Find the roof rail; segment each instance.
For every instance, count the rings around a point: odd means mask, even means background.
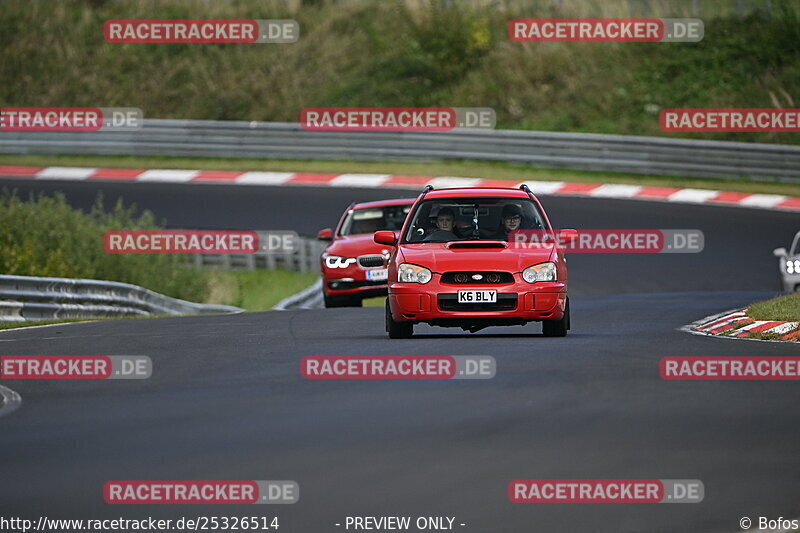
[[[427,184],[424,188],[421,194],[421,197],[423,197],[430,191],[434,189],[434,188],[431,184]]]
[[[533,194],[531,190],[527,184],[526,183],[522,183],[518,188],[528,193],[529,194]]]

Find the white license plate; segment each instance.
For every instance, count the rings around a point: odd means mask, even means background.
[[[458,291],[458,303],[496,303],[497,299],[497,291],[493,290],[465,290],[463,291]]]
[[[374,270],[367,270],[366,275],[367,280],[374,281],[383,281],[388,279],[388,269],[378,269]]]

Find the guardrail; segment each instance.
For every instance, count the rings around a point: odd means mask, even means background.
[[[0,154],[64,154],[202,157],[337,160],[387,160],[420,161],[442,159],[497,161],[546,167],[709,178],[739,178],[800,182],[800,146],[580,133],[568,133],[510,130],[457,130],[449,132],[319,132],[305,131],[296,123],[282,123],[149,119],[141,129],[133,131],[71,132],[0,132]]]
[[[324,307],[324,299],[322,289],[322,279],[320,278],[313,284],[305,289],[282,300],[272,308],[275,310],[280,310],[311,309]]]
[[[219,305],[199,304],[169,297],[133,284],[99,280],[0,275],[0,321],[21,321],[75,318],[122,317],[170,314],[210,314],[235,313],[244,311],[238,307]]]

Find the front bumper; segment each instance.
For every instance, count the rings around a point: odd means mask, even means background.
[[[387,294],[387,285],[385,281],[376,282],[351,278],[323,278],[323,290],[328,296],[353,295],[358,295],[364,298],[383,296]]]
[[[515,282],[510,284],[486,285],[477,285],[469,284],[459,285],[441,284],[439,275],[435,275],[431,281],[424,285],[408,283],[391,283],[388,290],[390,307],[393,319],[399,321],[425,322],[437,325],[454,325],[492,321],[499,323],[522,323],[544,320],[558,320],[563,318],[567,295],[567,284],[561,281],[530,284],[521,280],[519,274],[514,274]],[[458,304],[456,298],[459,290],[497,290],[497,304]]]
[[[800,275],[796,274],[789,274],[782,270],[781,274],[783,287],[784,292],[794,292],[796,287],[800,285]]]
[[[330,297],[341,296],[353,296],[358,295],[364,298],[379,296],[385,296],[387,293],[387,280],[374,281],[367,279],[368,271],[380,270],[378,268],[364,268],[354,264],[346,268],[327,268],[322,260],[321,265],[323,281],[323,289],[326,295]]]

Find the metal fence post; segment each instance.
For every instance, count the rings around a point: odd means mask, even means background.
[[[308,249],[309,243],[304,240],[300,240],[300,247],[298,257],[299,269],[300,273],[306,273],[308,270],[308,260],[307,262],[308,254]]]

